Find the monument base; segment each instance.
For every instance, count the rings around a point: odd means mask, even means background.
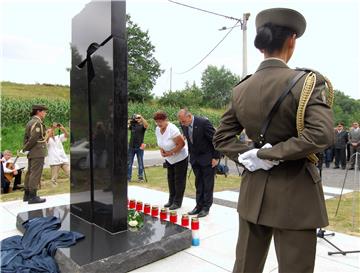
[[[77,244],[69,248],[59,248],[55,257],[61,272],[83,273],[102,272],[127,272],[137,268],[174,254],[191,246],[191,230],[175,224],[152,217],[148,215],[144,215],[144,225],[139,231],[124,231],[113,234],[70,213],[70,205],[42,209],[20,213],[17,216],[17,227],[21,232],[25,232],[22,223],[27,220],[36,217],[56,216],[60,218],[62,223],[61,230],[67,230],[76,231],[85,235],[85,238],[77,242]]]

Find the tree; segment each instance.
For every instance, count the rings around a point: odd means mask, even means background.
[[[360,121],[360,100],[356,100],[346,95],[342,92],[338,90],[334,90],[334,103],[333,108],[335,123],[342,121],[344,122],[346,126],[350,126],[354,121]]]
[[[129,15],[127,15],[127,30],[128,52],[128,90],[129,100],[132,101],[142,102],[150,100],[153,96],[151,92],[156,82],[156,79],[164,72],[160,68],[160,64],[153,55],[155,51],[155,47],[151,44],[148,31],[143,32],[137,24],[132,21]]]
[[[187,81],[185,88],[186,89],[175,91],[171,91],[165,92],[161,98],[160,97],[159,103],[162,105],[168,105],[181,107],[200,106],[202,102],[202,99],[203,95],[201,89],[197,86],[196,85],[194,81],[191,87]]]
[[[231,95],[231,91],[234,86],[239,80],[239,76],[235,75],[231,71],[224,68],[224,65],[219,69],[215,66],[208,66],[202,75],[201,81],[201,85],[203,93],[203,104],[210,107],[219,108],[223,107],[229,103]]]

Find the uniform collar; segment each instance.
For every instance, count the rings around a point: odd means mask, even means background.
[[[283,68],[289,68],[285,62],[281,59],[277,58],[270,57],[272,58],[267,58],[261,62],[261,63],[257,70],[258,71],[268,68],[272,67]]]

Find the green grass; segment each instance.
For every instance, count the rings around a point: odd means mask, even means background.
[[[148,181],[148,183],[131,182],[130,185],[143,186],[141,187],[149,188],[165,192],[168,192],[167,173],[165,168],[159,167],[152,167],[145,169]],[[215,179],[215,187],[214,192],[218,191],[238,189],[240,188],[240,184],[241,178],[238,176],[230,175],[226,178],[222,175],[217,175]],[[187,181],[186,186],[185,195],[191,197],[195,197],[195,186],[194,175],[191,171],[190,177]],[[134,175],[137,174],[135,170]]]
[[[51,173],[49,168],[47,168],[43,170],[43,173],[41,181],[41,188],[38,192],[39,196],[54,195],[61,194],[70,192],[70,186],[69,179],[64,175],[63,171],[60,171],[59,177],[57,181],[58,185],[54,187],[50,180],[51,178]],[[22,191],[17,190],[6,194],[1,194],[0,197],[0,201],[3,202],[17,200],[21,200],[23,197],[24,192]],[[23,173],[22,178],[22,184],[24,181],[25,177],[25,173]]]
[[[21,84],[10,82],[1,82],[1,96],[8,97],[26,99],[36,98],[59,99],[64,99],[68,100],[70,97],[70,91],[69,86],[54,85],[46,84]]]
[[[329,218],[330,225],[326,228],[330,230],[341,232],[352,235],[360,236],[360,213],[359,209],[360,205],[360,195],[358,191],[354,193],[349,193],[342,196],[342,197],[337,215],[335,216],[336,209],[338,205],[339,198],[335,198],[326,200],[326,204]],[[353,212],[354,214],[354,226],[353,223]],[[354,212],[353,209],[353,199],[354,201]]]

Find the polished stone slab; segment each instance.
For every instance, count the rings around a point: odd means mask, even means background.
[[[20,213],[17,216],[17,227],[20,231],[24,232],[22,225],[23,222],[29,219],[40,216],[56,216],[60,218],[62,222],[61,229],[75,231],[79,232],[85,235],[85,239],[81,240],[75,245],[69,248],[59,249],[55,257],[60,268],[61,272],[127,272],[168,256],[185,249],[191,247],[191,230],[166,221],[161,221],[157,218],[152,217],[148,215],[144,215],[144,227],[138,231],[124,231],[113,234],[98,226],[90,223],[70,213],[70,207],[66,205],[55,207],[42,209]]]

